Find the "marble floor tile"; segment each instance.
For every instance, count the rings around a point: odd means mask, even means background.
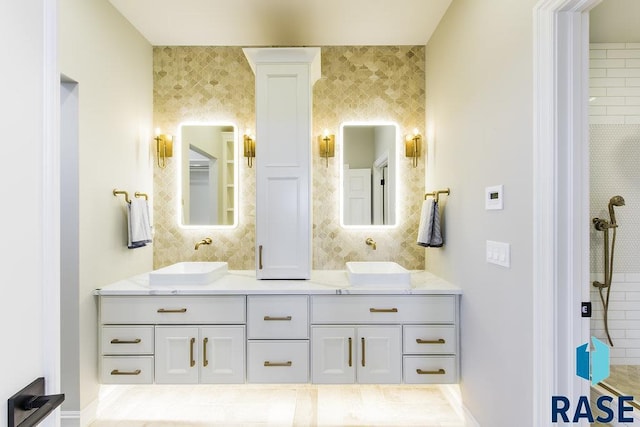
[[[90,427],[139,427],[272,426],[276,427],[293,426],[379,426],[464,427],[464,421],[439,386],[379,385],[262,385],[245,384],[239,385],[166,385],[132,386],[102,386],[97,417]]]

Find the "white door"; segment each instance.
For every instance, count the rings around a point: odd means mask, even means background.
[[[258,64],[256,71],[256,111],[257,135],[256,158],[256,272],[258,279],[309,279],[311,266],[310,152],[311,140],[310,136],[311,104],[310,77],[309,66],[304,64]]]
[[[378,384],[387,383],[400,383],[402,374],[401,326],[387,326],[371,327],[367,326],[358,328],[358,367],[357,375],[358,383]]]
[[[346,384],[355,382],[356,363],[355,332],[355,328],[351,327],[312,327],[312,382],[319,384]]]
[[[201,346],[200,383],[244,383],[245,377],[245,334],[243,326],[232,326],[230,327],[204,327],[200,329],[199,340]]]
[[[344,208],[344,225],[370,225],[372,221],[372,214],[371,207],[372,203],[371,192],[371,169],[345,169]]]
[[[198,373],[199,357],[198,344],[199,332],[197,327],[178,326],[174,327],[157,326],[155,340],[156,345],[155,352],[155,373],[156,383],[162,383],[169,384],[178,383],[185,384],[198,382]]]

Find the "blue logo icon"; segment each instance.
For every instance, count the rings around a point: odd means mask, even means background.
[[[606,344],[594,337],[591,337],[594,348],[592,351],[589,351],[589,343],[586,343],[576,348],[576,375],[588,381],[590,380],[593,386],[609,377],[610,373],[610,349]]]

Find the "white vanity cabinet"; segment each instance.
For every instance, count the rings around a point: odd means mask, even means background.
[[[458,326],[457,297],[453,295],[314,295],[311,299],[311,309],[312,383],[455,383],[458,379]]]
[[[245,382],[246,303],[244,295],[212,296],[208,295],[188,296],[117,295],[100,297],[100,367],[102,382],[106,384],[173,383],[241,383]]]
[[[136,281],[126,287],[120,283],[99,292],[100,381],[105,384],[287,383],[348,384],[436,384],[459,382],[459,289],[433,277],[435,290],[418,285],[397,294],[390,290],[339,288],[340,280],[346,280],[346,272],[328,272],[320,275],[325,281],[261,281],[245,273],[235,274],[227,284],[167,291],[142,288]]]
[[[155,327],[156,338],[155,361],[155,382],[168,384],[209,383],[244,383],[244,369],[245,341],[244,326],[213,326],[205,327],[183,326],[159,326]]]
[[[309,376],[309,295],[248,295],[247,300],[248,334],[247,355],[247,375],[249,383],[307,383]]]
[[[388,326],[366,326],[350,327],[328,326],[312,326],[312,382],[320,384],[355,383],[381,384],[386,383],[400,383],[402,378],[401,328],[398,324]]]

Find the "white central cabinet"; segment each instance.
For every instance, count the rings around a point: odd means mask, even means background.
[[[261,279],[309,279],[311,271],[311,125],[312,86],[320,76],[320,48],[250,48],[244,52],[255,74],[256,92],[256,278]]]
[[[393,383],[400,383],[402,378],[402,347],[401,342],[402,330],[400,325],[390,326],[359,326],[355,327],[329,326],[312,326],[312,382],[320,384],[368,383],[372,384]]]

